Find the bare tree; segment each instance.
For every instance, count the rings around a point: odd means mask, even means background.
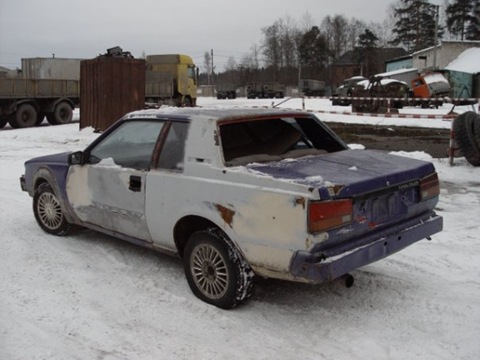
[[[282,67],[293,67],[297,65],[297,47],[298,41],[300,37],[300,31],[299,31],[295,21],[289,16],[287,16],[279,20],[280,28],[280,40],[281,62]]]
[[[368,27],[372,29],[376,29],[376,33],[378,37],[378,45],[380,48],[384,47],[388,47],[392,42],[394,38],[393,31],[394,26],[395,22],[393,16],[388,16],[384,21],[380,23],[372,22],[369,23]]]
[[[347,41],[345,50],[347,51],[350,50],[354,50],[357,45],[360,36],[364,33],[367,28],[367,26],[365,22],[361,20],[359,20],[355,18],[351,18],[348,22],[346,32]]]
[[[203,68],[204,66],[204,71],[207,75],[208,81],[208,85],[212,84],[211,79],[213,70],[212,67],[212,60],[211,55],[209,51],[206,51],[204,54],[204,61]]]
[[[333,17],[327,16],[323,19],[321,28],[326,37],[328,46],[331,50],[332,58],[333,61],[337,60],[348,48],[348,21],[343,15],[337,15]]]
[[[254,81],[258,81],[260,65],[260,57],[261,49],[257,44],[253,44],[250,48],[250,52],[246,54],[242,57],[241,62],[239,66],[239,73],[240,71],[239,79],[240,83],[245,84]]]
[[[230,56],[227,61],[226,65],[225,66],[225,71],[229,71],[236,70],[238,66],[236,61],[234,57],[232,56]]]
[[[316,25],[311,14],[308,11],[304,13],[304,14],[300,20],[300,30],[303,34],[304,33],[308,31],[313,27]]]
[[[245,68],[252,69],[259,69],[260,65],[260,58],[259,60],[261,49],[260,51],[260,47],[256,44],[253,44],[250,49],[250,52],[244,55],[241,60],[241,66]]]
[[[261,29],[264,36],[264,39],[262,45],[262,51],[264,56],[265,62],[267,66],[271,66],[276,71],[280,66],[281,61],[280,50],[280,26],[277,20],[274,24]]]

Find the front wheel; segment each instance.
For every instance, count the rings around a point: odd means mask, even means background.
[[[208,229],[210,230],[196,232],[190,238],[186,246],[184,256],[184,268],[186,277],[189,285],[193,293],[200,299],[208,303],[223,309],[231,309],[243,303],[252,295],[253,289],[253,272],[250,267],[237,251],[230,239],[219,229]]]
[[[9,122],[10,126],[15,129],[19,128],[23,128],[32,127],[36,125],[37,121],[37,112],[35,108],[31,104],[25,103],[18,106],[17,111],[10,115]]]
[[[70,223],[66,219],[63,213],[59,200],[51,187],[47,182],[39,186],[36,190],[33,199],[33,209],[35,217],[40,227],[46,232],[54,235],[63,236],[68,234],[72,227]]]

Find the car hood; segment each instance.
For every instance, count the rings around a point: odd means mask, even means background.
[[[29,160],[25,162],[25,166],[31,165],[35,165],[39,164],[44,165],[58,165],[62,164],[63,165],[68,163],[68,156],[73,152],[63,152],[65,153],[60,153],[49,155],[37,157]]]
[[[370,150],[346,150],[329,154],[295,159],[291,159],[269,164],[252,164],[247,167],[253,170],[274,178],[285,180],[319,189],[321,198],[332,197],[349,197],[363,194],[369,192],[387,188],[391,186],[415,181],[434,172],[434,165],[428,162],[390,154],[382,151]]]

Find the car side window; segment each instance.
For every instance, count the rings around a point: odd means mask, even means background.
[[[183,170],[184,159],[185,149],[185,144],[188,131],[188,123],[173,122],[167,136],[164,144],[161,151],[159,160],[158,167],[162,169],[175,170]]]
[[[159,135],[164,125],[164,122],[158,121],[127,121],[117,128],[91,150],[90,155],[90,163],[94,164],[102,162],[106,163],[110,159],[118,166],[143,170],[149,170],[152,158],[152,154]]]

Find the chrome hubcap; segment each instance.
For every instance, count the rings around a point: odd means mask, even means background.
[[[197,286],[203,294],[212,299],[218,299],[224,296],[228,287],[229,275],[225,260],[215,247],[205,244],[200,244],[194,248],[190,263],[190,267],[192,270],[193,278]]]
[[[46,192],[48,193],[44,193],[39,197],[37,206],[38,214],[42,223],[48,228],[53,230],[59,227],[63,219],[63,216],[60,205],[55,196],[51,193]]]

